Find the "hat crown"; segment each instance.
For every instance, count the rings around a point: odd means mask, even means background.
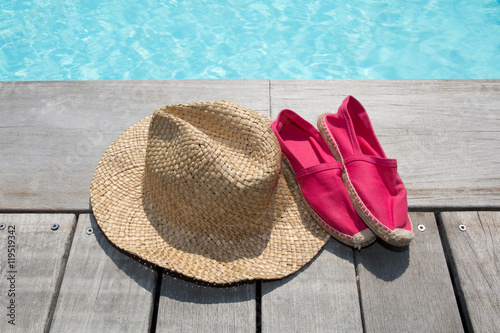
[[[162,108],[131,126],[108,147],[96,169],[90,190],[92,209],[97,222],[108,239],[119,248],[156,265],[199,280],[212,283],[229,283],[247,280],[280,278],[297,271],[313,258],[328,240],[329,236],[307,211],[292,171],[285,163],[281,169],[281,151],[276,138],[268,126],[272,118],[225,101],[212,102]]]
[[[146,154],[145,177],[143,186],[145,211],[160,218],[176,224],[193,235],[198,234],[213,235],[236,242],[238,237],[249,237],[260,232],[261,228],[270,228],[261,224],[270,219],[261,219],[272,203],[271,199],[279,177],[281,162],[281,153],[277,140],[268,126],[269,118],[255,111],[241,107],[227,101],[169,106],[157,110],[151,120]]]

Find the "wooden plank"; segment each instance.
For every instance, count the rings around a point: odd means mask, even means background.
[[[256,326],[255,283],[224,288],[205,286],[190,282],[164,274],[162,282],[161,294],[159,304],[156,332],[256,332]]]
[[[157,273],[152,269],[143,265],[117,250],[105,237],[97,225],[93,216],[86,214],[79,217],[78,222],[51,327],[51,332],[144,332],[149,331],[153,307]],[[86,231],[88,227],[93,227],[93,233],[89,235]]]
[[[282,280],[262,283],[262,332],[363,332],[356,281],[353,253],[352,249],[332,239],[317,258],[299,272]]]
[[[319,114],[327,112],[336,112],[346,95],[353,95],[366,107],[376,133],[387,155],[398,160],[400,174],[408,190],[409,206],[423,208],[446,207],[497,207],[500,200],[500,178],[496,177],[500,163],[500,145],[494,143],[500,141],[500,80],[314,80],[276,81],[271,82],[271,108],[273,117],[283,108],[291,108],[315,125]]]
[[[443,225],[449,247],[451,267],[457,286],[460,303],[464,307],[463,311],[468,330],[472,332],[496,332],[500,327],[500,262],[499,258],[500,240],[500,212],[485,211],[481,212],[448,212],[442,213]],[[466,231],[460,231],[459,225],[465,225]]]
[[[70,214],[0,214],[0,224],[5,226],[0,232],[0,305],[1,309],[0,332],[43,332],[49,326],[67,258],[75,225],[76,217]],[[50,229],[53,224],[58,224],[58,230]]]
[[[144,117],[151,114],[159,107],[170,104],[197,102],[226,99],[269,115],[269,91],[268,80],[173,80],[169,81],[82,81],[42,82],[0,82],[0,171],[0,209],[69,210],[88,210],[89,187],[95,168],[106,148],[127,128]]]
[[[358,265],[362,309],[366,332],[463,332],[460,316],[434,216],[432,213],[410,213],[415,229],[420,225],[425,226],[425,231],[416,231],[415,238],[409,246],[401,248],[397,248],[384,244],[380,241],[356,254]]]
[[[0,176],[0,209],[88,209],[88,188],[94,169],[106,147],[127,127],[160,106],[173,103],[210,100],[224,98],[266,113],[269,109],[269,99],[274,116],[282,108],[292,108],[314,123],[318,114],[335,111],[345,96],[352,93],[367,107],[378,136],[389,156],[399,159],[401,175],[409,191],[410,207],[495,207],[500,198],[498,188],[500,180],[493,177],[500,161],[499,146],[489,144],[499,140],[500,119],[497,112],[500,98],[500,80],[353,80],[271,81],[271,96],[268,80],[174,80],[165,81],[0,82],[0,143],[0,169],[4,171]]]

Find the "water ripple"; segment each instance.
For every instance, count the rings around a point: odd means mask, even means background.
[[[370,2],[358,1],[325,1],[293,2],[284,0],[266,1],[235,0],[221,1],[189,0],[185,1],[123,0],[74,2],[59,0],[26,1],[19,2],[1,2],[0,7],[0,80],[70,80],[127,79],[262,78],[290,79],[437,78],[500,78],[500,4],[494,0],[459,1],[419,0],[405,3],[383,0]]]

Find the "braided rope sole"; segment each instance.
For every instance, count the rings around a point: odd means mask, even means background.
[[[358,194],[351,181],[342,155],[338,146],[330,131],[328,129],[326,123],[326,114],[322,114],[318,119],[318,127],[323,138],[326,142],[332,153],[337,160],[341,161],[344,167],[343,169],[342,178],[344,185],[345,185],[354,208],[361,218],[375,234],[390,244],[399,246],[406,245],[410,242],[411,238],[406,244],[399,242],[395,243],[391,237],[393,231],[376,218],[366,206]],[[409,215],[411,231],[413,234],[413,228]]]
[[[354,237],[341,232],[337,230],[331,226],[312,208],[304,197],[301,190],[300,192],[306,206],[308,210],[314,218],[323,228],[326,231],[333,237],[344,244],[355,248],[359,249],[368,245],[374,242],[375,238],[371,240],[366,241],[359,243],[355,241]],[[284,161],[287,166],[292,172],[295,176],[295,174],[292,167],[291,164],[284,154],[282,156]],[[298,185],[300,189],[300,184],[298,184]]]

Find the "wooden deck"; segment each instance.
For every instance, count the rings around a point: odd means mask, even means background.
[[[187,80],[178,81],[12,82],[0,82],[0,295],[0,332],[411,332],[496,332],[500,324],[500,80],[372,80],[362,81]],[[415,229],[421,225],[409,247],[394,248],[379,242],[358,252],[332,239],[308,266],[284,280],[252,283],[224,288],[203,286],[134,260],[113,247],[102,234],[89,208],[89,188],[94,170],[104,151],[126,128],[163,105],[226,99],[275,117],[282,108],[291,108],[315,124],[318,114],[335,111],[349,93],[359,99],[367,109],[376,132],[388,156],[398,159],[400,174],[408,189],[410,210]]]

